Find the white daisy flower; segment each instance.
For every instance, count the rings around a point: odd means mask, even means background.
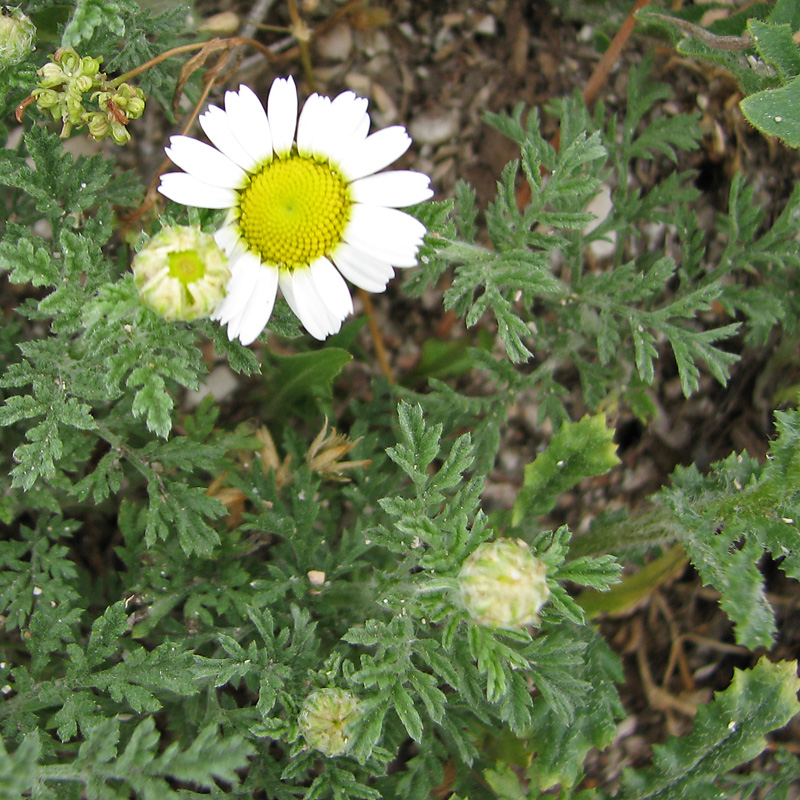
[[[293,79],[274,80],[265,110],[255,93],[245,85],[225,94],[224,109],[212,106],[198,119],[212,146],[186,136],[172,136],[166,154],[184,172],[163,174],[159,191],[173,201],[195,207],[229,209],[227,218],[215,237],[231,261],[231,275],[226,296],[211,316],[228,327],[229,339],[237,338],[246,345],[254,341],[265,327],[272,312],[278,288],[307,331],[319,341],[339,331],[343,319],[353,311],[352,297],[344,279],[369,292],[383,292],[396,267],[413,267],[426,230],[422,223],[398,209],[430,198],[429,176],[413,171],[378,172],[406,152],[412,141],[403,126],[393,126],[368,135],[370,122],[366,100],[346,91],[332,99],[312,93],[298,116],[298,97]]]

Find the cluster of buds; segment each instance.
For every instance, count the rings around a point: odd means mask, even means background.
[[[465,560],[458,575],[458,581],[462,602],[469,615],[478,623],[489,627],[521,629],[529,625],[538,625],[540,621],[538,613],[550,596],[550,591],[546,579],[546,566],[542,561],[533,556],[527,543],[519,539],[502,538],[481,545]]]
[[[208,316],[225,296],[231,273],[227,257],[217,244],[212,235],[204,232],[197,226],[172,226],[163,228],[134,258],[132,266],[135,280],[142,301],[166,319],[190,321]]]
[[[19,10],[2,7],[0,11],[0,69],[18,64],[26,58],[32,50],[35,33],[35,27],[29,18]]]
[[[129,121],[141,117],[145,106],[144,94],[141,90],[127,83],[116,85],[114,81],[108,81],[105,74],[99,71],[102,58],[82,57],[72,48],[59,48],[48,63],[39,70],[39,87],[31,93],[39,109],[50,113],[54,119],[62,122],[61,138],[67,138],[73,130],[87,127],[91,136],[99,141],[109,136],[117,145],[123,145],[131,139],[127,127]],[[86,109],[85,104],[88,93],[90,102],[96,105],[97,109]]]

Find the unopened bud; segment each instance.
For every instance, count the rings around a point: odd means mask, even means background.
[[[88,92],[95,85],[91,77],[84,75],[80,75],[73,79],[72,86],[73,90],[82,93]]]
[[[108,134],[110,127],[106,114],[98,111],[89,113],[86,118],[87,127],[91,136],[97,140],[101,140]]]
[[[131,138],[130,133],[125,125],[115,121],[110,122],[110,132],[111,138],[117,145],[124,146]]]
[[[66,75],[71,76],[79,74],[81,65],[81,59],[75,49],[71,48],[58,48],[53,56],[54,61],[59,64]]]
[[[42,110],[52,109],[59,105],[59,94],[52,89],[34,89],[33,93],[32,93],[35,98],[37,106]],[[60,110],[56,112],[56,118],[61,118]]]
[[[298,724],[308,745],[318,750],[326,756],[333,757],[347,753],[352,743],[351,727],[360,714],[360,703],[352,693],[343,689],[327,688],[314,691],[305,700],[298,718]]]
[[[528,544],[520,539],[501,538],[481,545],[464,561],[458,576],[458,582],[462,601],[469,614],[477,623],[491,627],[512,628],[520,629],[528,625],[537,625],[540,621],[538,613],[549,597],[550,591],[546,581],[546,568],[544,563],[532,555]]]
[[[35,33],[35,27],[29,18],[23,13],[17,9],[10,9],[3,7],[0,11],[0,69],[17,64],[24,60],[32,50]]]
[[[40,77],[39,86],[45,89],[50,89],[60,87],[68,78],[59,64],[52,62],[48,62],[41,67],[37,72]]]
[[[103,57],[84,57],[80,59],[80,73],[82,77],[87,77],[93,80],[100,77],[98,74]]]
[[[184,320],[189,321],[208,316],[224,297],[230,276],[230,269],[227,257],[216,243],[212,235],[201,231],[199,227],[174,226],[162,229],[135,257],[132,265],[136,284],[143,302],[168,320]]]

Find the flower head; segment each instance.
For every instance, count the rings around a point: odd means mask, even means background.
[[[377,172],[402,156],[412,141],[403,127],[393,126],[369,135],[367,101],[347,91],[332,99],[312,93],[298,115],[298,97],[292,78],[274,80],[265,109],[251,89],[244,85],[225,94],[224,110],[212,105],[199,120],[213,147],[189,137],[173,136],[166,153],[185,172],[163,174],[159,189],[166,197],[184,205],[230,210],[216,237],[231,259],[232,275],[226,298],[211,316],[228,327],[228,337],[249,344],[257,338],[270,318],[278,288],[309,333],[320,340],[338,331],[344,318],[353,311],[352,298],[344,279],[369,292],[383,292],[396,267],[413,267],[426,227],[398,208],[421,202],[432,196],[427,175],[410,171]]]
[[[334,688],[327,688],[314,691],[305,700],[298,718],[298,723],[307,743],[327,756],[333,757],[345,754],[350,748],[352,743],[350,728],[361,712],[360,703],[354,695],[346,690]]]
[[[24,60],[30,53],[33,48],[33,42],[36,30],[30,19],[18,9],[12,8],[0,7],[0,69],[16,64]]]
[[[533,556],[527,543],[522,540],[504,538],[482,544],[464,561],[458,576],[458,582],[462,600],[467,611],[477,623],[491,627],[522,628],[527,625],[539,623],[538,612],[550,596],[550,590],[546,581],[546,568],[543,562]]]
[[[164,227],[135,257],[132,265],[136,284],[143,302],[168,320],[184,320],[189,321],[208,316],[224,296],[230,272],[227,256],[217,245],[212,235],[201,231],[198,227]]]

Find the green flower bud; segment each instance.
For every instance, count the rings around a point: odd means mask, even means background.
[[[201,231],[199,227],[175,226],[162,229],[135,257],[132,264],[135,281],[142,300],[167,320],[184,320],[189,321],[208,316],[224,297],[230,276],[230,269],[227,257],[216,243],[212,235]]]
[[[110,121],[111,138],[117,145],[124,146],[132,138],[126,126],[116,121]]]
[[[51,89],[59,87],[67,81],[68,77],[59,64],[52,62],[48,62],[41,67],[37,72],[40,77],[39,85],[44,89]]]
[[[38,89],[34,89],[32,93],[36,100],[37,107],[43,110],[52,109],[59,105],[59,101],[60,95],[52,89],[46,88],[42,88]],[[57,118],[61,118],[60,109],[57,113]]]
[[[58,48],[52,57],[54,61],[60,65],[64,73],[68,76],[73,76],[80,73],[81,59],[74,48]]]
[[[71,86],[75,92],[85,93],[94,87],[94,83],[91,77],[84,75],[80,75],[73,79]]]
[[[68,92],[62,94],[60,97],[62,108],[62,116],[69,120],[72,125],[81,125],[86,117],[87,112],[82,103],[82,95]]]
[[[528,625],[540,623],[538,612],[550,596],[550,591],[546,581],[546,568],[543,562],[533,556],[527,543],[522,540],[505,538],[482,544],[464,561],[458,576],[459,589],[464,606],[472,618],[481,625],[520,629]]]
[[[142,116],[145,106],[145,101],[140,98],[131,98],[128,102],[126,113],[130,119],[137,119]]]
[[[3,7],[0,11],[0,69],[20,63],[27,57],[33,48],[33,42],[35,34],[35,27],[29,18],[23,13],[17,9],[10,9]]]
[[[135,119],[140,117],[143,112],[145,106],[144,95],[143,91],[127,83],[123,83],[117,89],[111,98],[116,105],[125,112],[130,119]]]
[[[298,718],[298,724],[308,745],[318,750],[326,756],[333,757],[345,754],[350,748],[352,742],[350,729],[360,713],[360,703],[352,693],[343,689],[327,688],[314,691],[305,700]]]
[[[102,80],[98,74],[103,57],[84,57],[80,59],[79,71],[81,76],[90,78],[93,81],[98,80],[96,81]]]
[[[109,133],[110,125],[106,114],[99,112],[90,112],[86,117],[86,122],[90,135],[97,140],[101,140]]]

